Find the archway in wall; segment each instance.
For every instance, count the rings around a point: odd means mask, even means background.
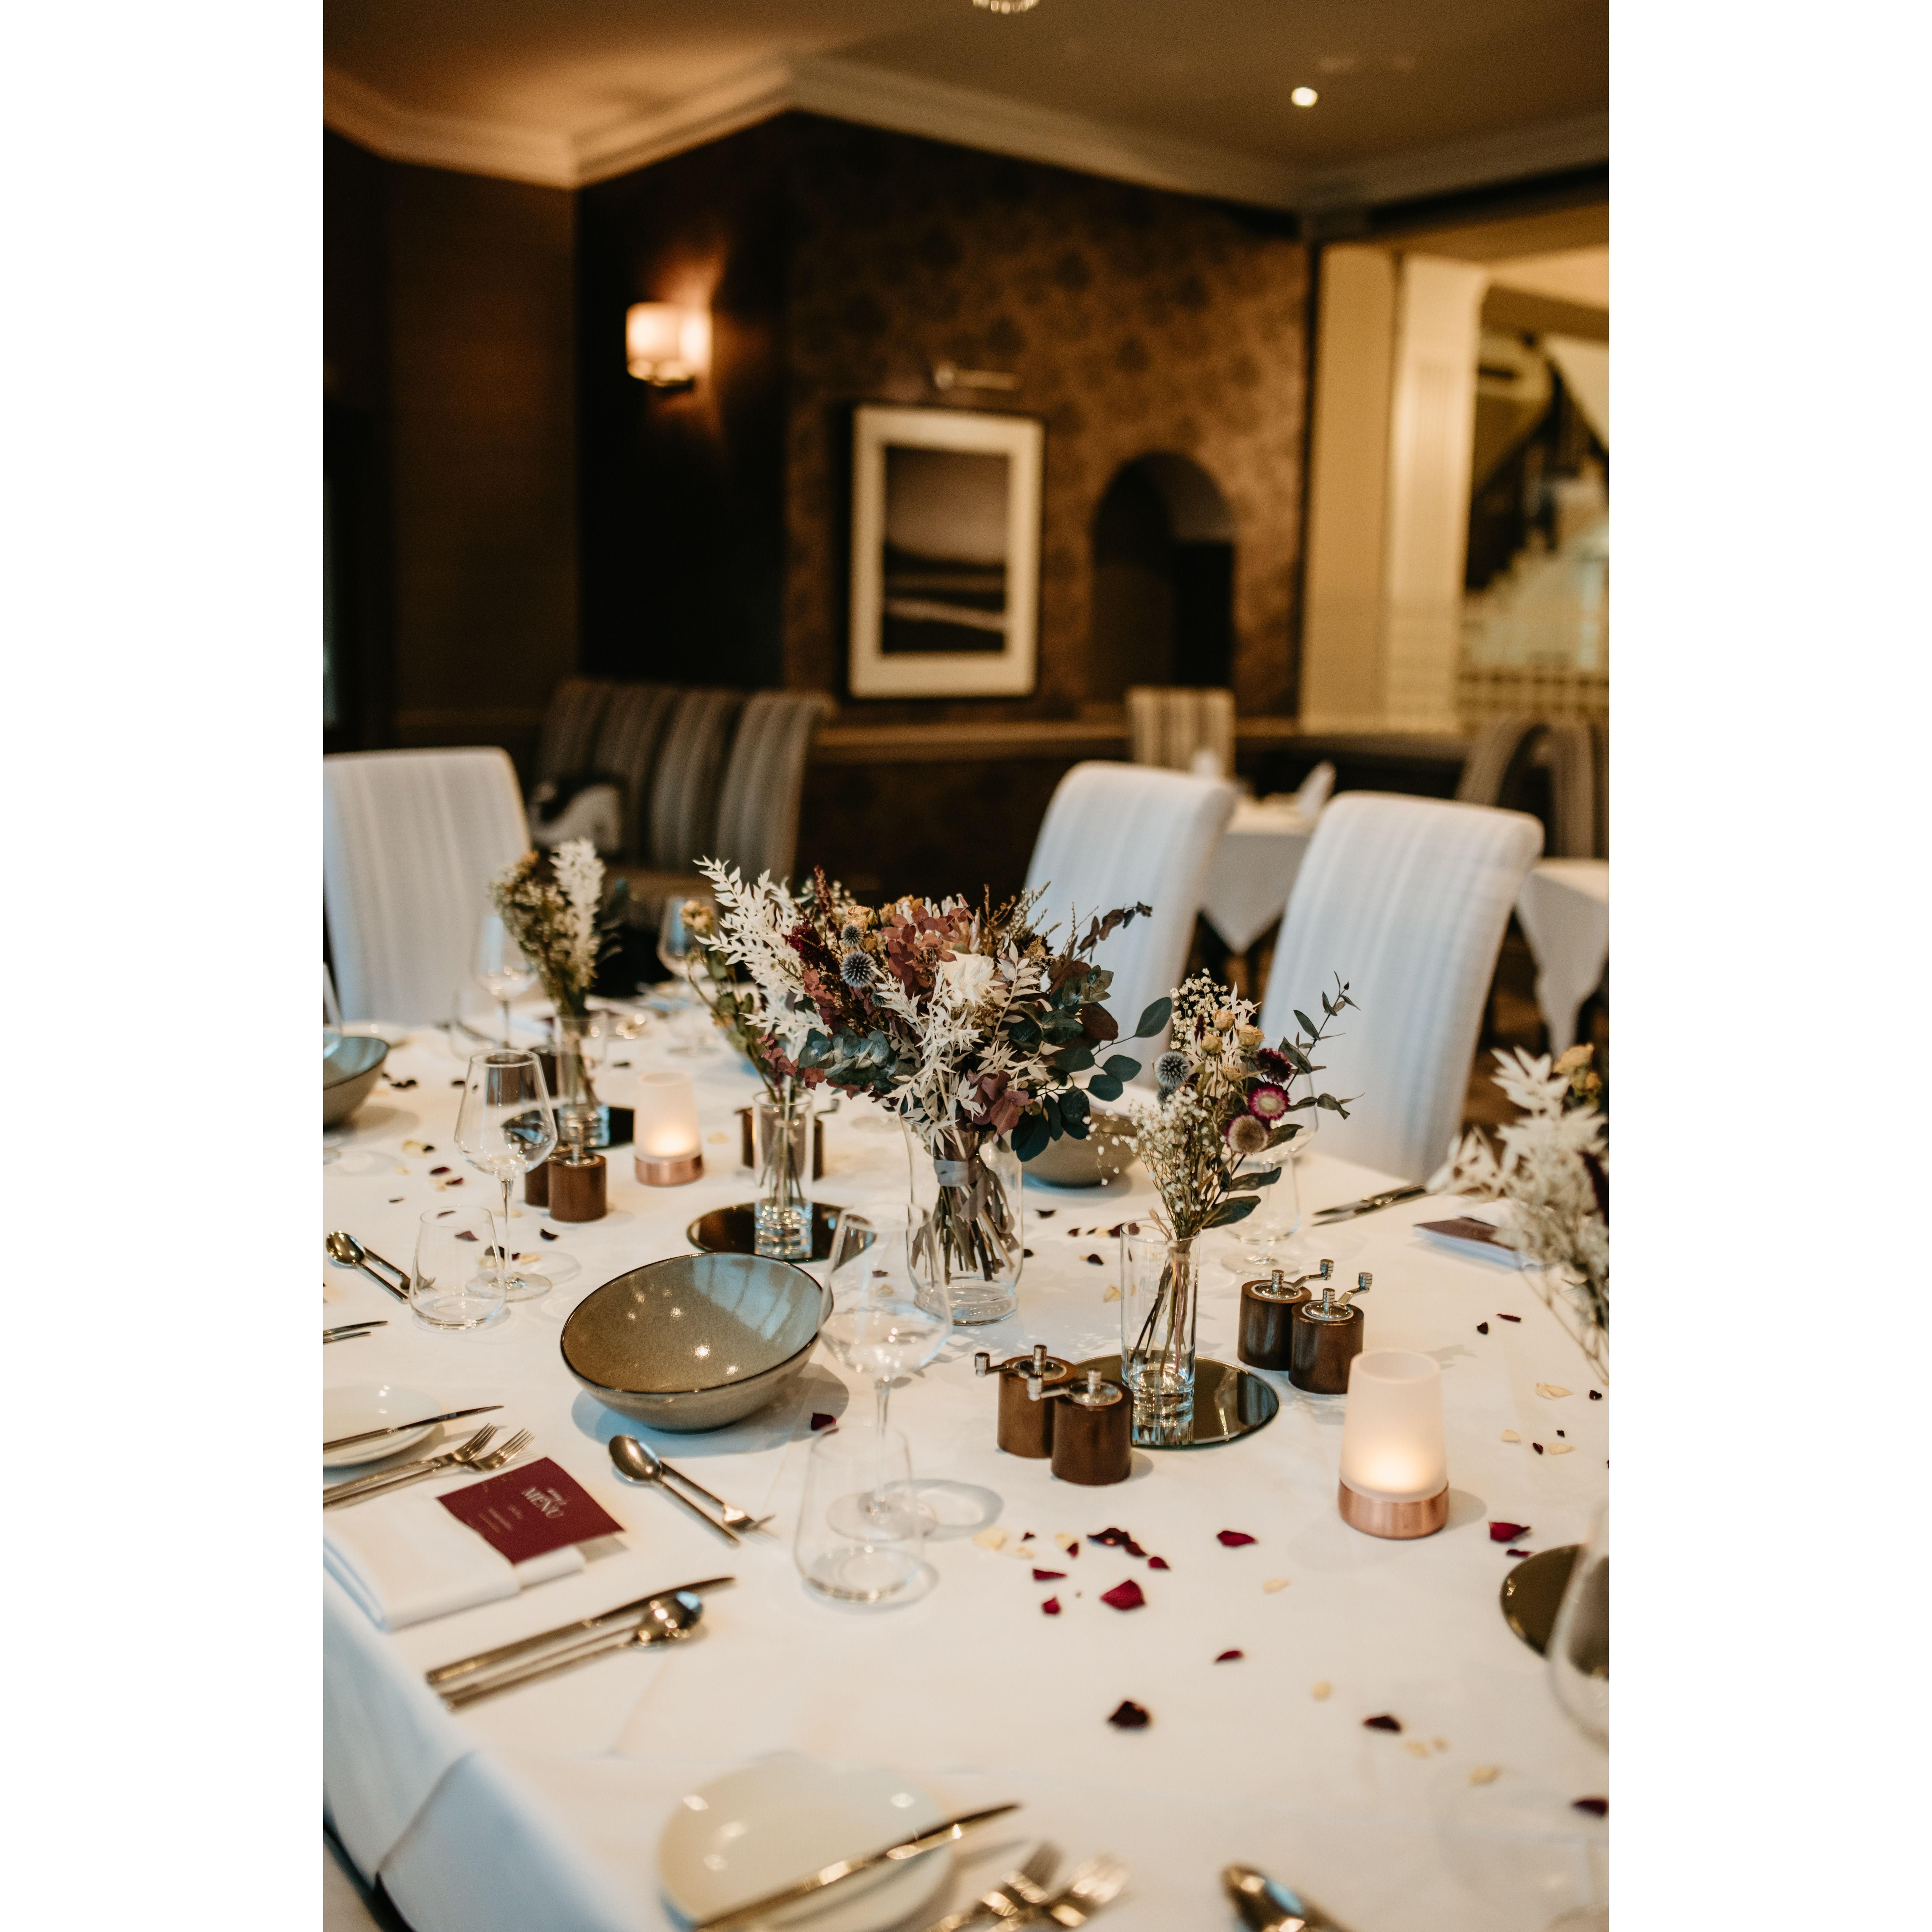
[[[1132,459],[1115,472],[1094,518],[1090,693],[1097,700],[1118,700],[1131,685],[1226,686],[1232,682],[1235,525],[1226,499],[1208,472],[1187,456],[1158,452]]]

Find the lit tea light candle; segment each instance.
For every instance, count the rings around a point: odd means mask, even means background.
[[[691,1076],[683,1072],[666,1071],[643,1073],[637,1080],[638,1103],[634,1110],[634,1166],[637,1179],[645,1185],[679,1186],[701,1178],[704,1168],[698,1105]]]
[[[1426,1536],[1442,1527],[1448,1514],[1448,1489],[1439,1366],[1432,1358],[1413,1351],[1388,1349],[1364,1352],[1351,1364],[1342,1436],[1338,1505],[1344,1521],[1367,1534],[1396,1540]]]

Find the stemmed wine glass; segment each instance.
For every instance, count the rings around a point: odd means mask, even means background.
[[[662,916],[656,949],[658,958],[671,978],[668,994],[676,1009],[672,1021],[670,1052],[686,1057],[703,1051],[709,1036],[709,1016],[692,980],[695,950],[682,916],[682,900],[674,896],[666,900]]]
[[[496,1178],[502,1190],[505,1292],[508,1300],[532,1300],[548,1292],[552,1284],[548,1277],[510,1272],[511,1188],[516,1178],[542,1164],[558,1144],[557,1126],[538,1058],[534,1053],[502,1049],[476,1054],[470,1059],[456,1129],[457,1144],[472,1166]]]
[[[512,1046],[510,1008],[512,1000],[531,990],[537,982],[536,970],[509,932],[500,914],[493,910],[485,913],[479,921],[472,955],[472,976],[476,984],[499,1003],[502,1012],[503,1046],[507,1049]]]
[[[878,1442],[886,1443],[889,1403],[893,1381],[932,1362],[944,1346],[954,1326],[944,1270],[938,1265],[931,1217],[924,1208],[892,1200],[841,1211],[833,1240],[828,1279],[835,1306],[820,1334],[842,1362],[873,1380]],[[869,1495],[858,1499],[871,1522],[878,1524],[895,1513],[882,1470]]]

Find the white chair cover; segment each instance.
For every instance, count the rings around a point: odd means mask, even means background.
[[[1346,1013],[1317,1055],[1318,1090],[1358,1102],[1347,1120],[1324,1113],[1319,1124],[1322,1150],[1364,1166],[1420,1181],[1438,1167],[1459,1128],[1484,1005],[1512,904],[1543,844],[1540,824],[1528,814],[1434,800],[1352,791],[1334,800],[1324,812],[1301,865],[1280,931],[1260,1023],[1270,1038],[1294,1031],[1296,1008],[1320,1021],[1320,994],[1333,990],[1338,973],[1361,1010]]]
[[[476,926],[488,904],[488,881],[527,848],[524,807],[513,766],[500,748],[482,748],[338,754],[325,758],[325,905],[339,997],[345,1018],[422,1023],[446,1017],[454,991],[468,986]]]
[[[1296,808],[1304,819],[1312,824],[1320,815],[1332,793],[1336,776],[1336,767],[1326,760],[1318,764],[1307,776],[1294,796]]]
[[[1033,851],[1028,888],[1043,888],[1038,916],[1065,931],[1074,916],[1081,925],[1119,906],[1146,903],[1153,914],[1115,932],[1098,950],[1097,961],[1115,975],[1107,1004],[1124,1030],[1132,1027],[1148,1005],[1174,988],[1186,962],[1208,864],[1237,802],[1235,788],[1228,782],[1140,766],[1091,761],[1075,766],[1057,787]],[[1142,1060],[1144,1078],[1160,1043],[1143,1041],[1126,1050]]]

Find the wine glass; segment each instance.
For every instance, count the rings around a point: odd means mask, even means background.
[[[502,1228],[506,1298],[513,1301],[533,1299],[548,1293],[552,1284],[547,1277],[510,1272],[511,1187],[517,1178],[542,1165],[557,1146],[557,1126],[538,1058],[535,1053],[500,1049],[474,1055],[470,1061],[456,1130],[456,1143],[471,1165],[496,1179],[502,1192]]]
[[[682,916],[683,901],[674,898],[665,902],[657,946],[658,957],[671,977],[665,994],[672,1006],[670,1052],[687,1058],[702,1053],[711,1042],[711,1016],[697,990],[692,976],[698,962],[697,952]]]
[[[329,968],[326,962],[324,966],[324,1060],[333,1055],[340,1046],[343,1036],[343,1022]]]
[[[536,983],[536,972],[510,933],[500,914],[493,910],[484,914],[479,922],[472,954],[472,971],[473,981],[501,1006],[504,1048],[512,1047],[510,1003],[513,999],[530,991]]]

